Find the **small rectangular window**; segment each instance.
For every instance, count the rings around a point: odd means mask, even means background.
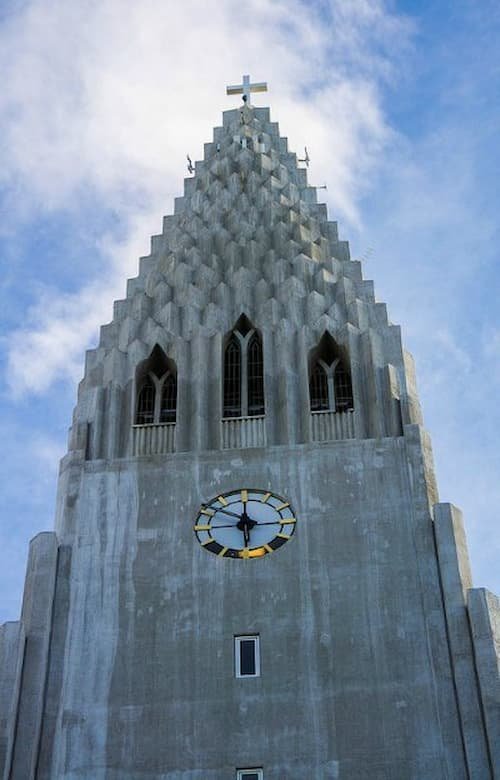
[[[259,769],[253,768],[255,769],[241,769],[237,770],[237,780],[263,780],[263,771],[260,767]]]
[[[256,677],[260,676],[260,644],[258,635],[235,636],[235,667],[236,677]]]

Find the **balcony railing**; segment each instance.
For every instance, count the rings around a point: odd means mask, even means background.
[[[254,416],[250,417],[229,418],[221,420],[222,432],[222,449],[261,447],[266,445],[266,437],[265,416]]]
[[[134,456],[142,456],[163,454],[175,452],[175,423],[163,423],[160,424],[134,425],[132,429],[132,452]]]
[[[351,410],[343,412],[321,411],[311,413],[312,433],[312,440],[318,442],[355,438],[354,421],[354,411]]]

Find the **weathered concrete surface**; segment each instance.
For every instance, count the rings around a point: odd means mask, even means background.
[[[452,669],[459,707],[462,734],[470,776],[487,780],[491,775],[491,765],[489,759],[479,691],[477,684],[475,664],[466,605],[466,593],[472,583],[470,567],[461,512],[450,504],[437,504],[434,508],[434,516],[436,543],[446,619]]]
[[[60,546],[58,551],[57,570],[52,613],[52,627],[44,701],[44,706],[36,775],[36,780],[51,780],[54,776],[51,771],[54,735],[59,714],[61,688],[63,683],[64,667],[64,657],[67,634],[67,628],[70,591],[71,547]]]
[[[53,599],[57,562],[58,547],[56,533],[45,532],[37,535],[30,544],[21,620],[26,636],[26,641],[12,757],[12,763],[9,780],[27,780],[35,777],[44,704],[49,648],[51,631]]]
[[[403,438],[191,455],[179,454],[148,459],[87,463],[72,509],[74,532],[62,541],[73,544],[66,653],[59,713],[53,743],[53,777],[233,779],[235,766],[265,765],[267,778],[339,777],[354,778],[467,778],[435,555],[432,524],[420,481]],[[198,546],[192,528],[199,505],[216,493],[247,485],[272,489],[290,499],[298,519],[296,534],[281,550],[259,561],[236,561],[217,558]],[[262,649],[262,676],[255,680],[235,680],[233,668],[233,635],[258,632]]]
[[[500,601],[496,595],[483,588],[469,589],[467,594],[469,618],[474,646],[477,674],[481,696],[487,737],[494,779],[500,778],[500,620]]]
[[[0,626],[0,778],[8,775],[16,718],[23,659],[25,638],[23,628],[20,622],[8,622]]]

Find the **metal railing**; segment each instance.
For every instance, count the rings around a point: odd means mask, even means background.
[[[311,412],[312,440],[318,442],[355,438],[354,419],[354,411],[351,410],[343,412],[323,411]]]
[[[171,453],[175,451],[175,423],[162,423],[158,424],[134,425],[132,429],[132,452],[133,456],[144,456]]]
[[[250,417],[229,418],[221,420],[222,434],[222,449],[240,448],[261,447],[266,445],[266,437],[265,416],[252,416]]]

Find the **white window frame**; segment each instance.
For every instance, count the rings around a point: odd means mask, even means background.
[[[263,768],[253,768],[251,769],[238,769],[237,771],[236,780],[245,780],[245,778],[252,774],[257,774],[258,780],[263,780]]]
[[[259,635],[254,634],[250,635],[238,635],[234,637],[234,650],[235,672],[236,678],[251,678],[260,677],[261,672],[260,655],[260,639]],[[242,641],[248,641],[253,639],[254,643],[255,674],[241,674],[241,655],[240,646]]]

